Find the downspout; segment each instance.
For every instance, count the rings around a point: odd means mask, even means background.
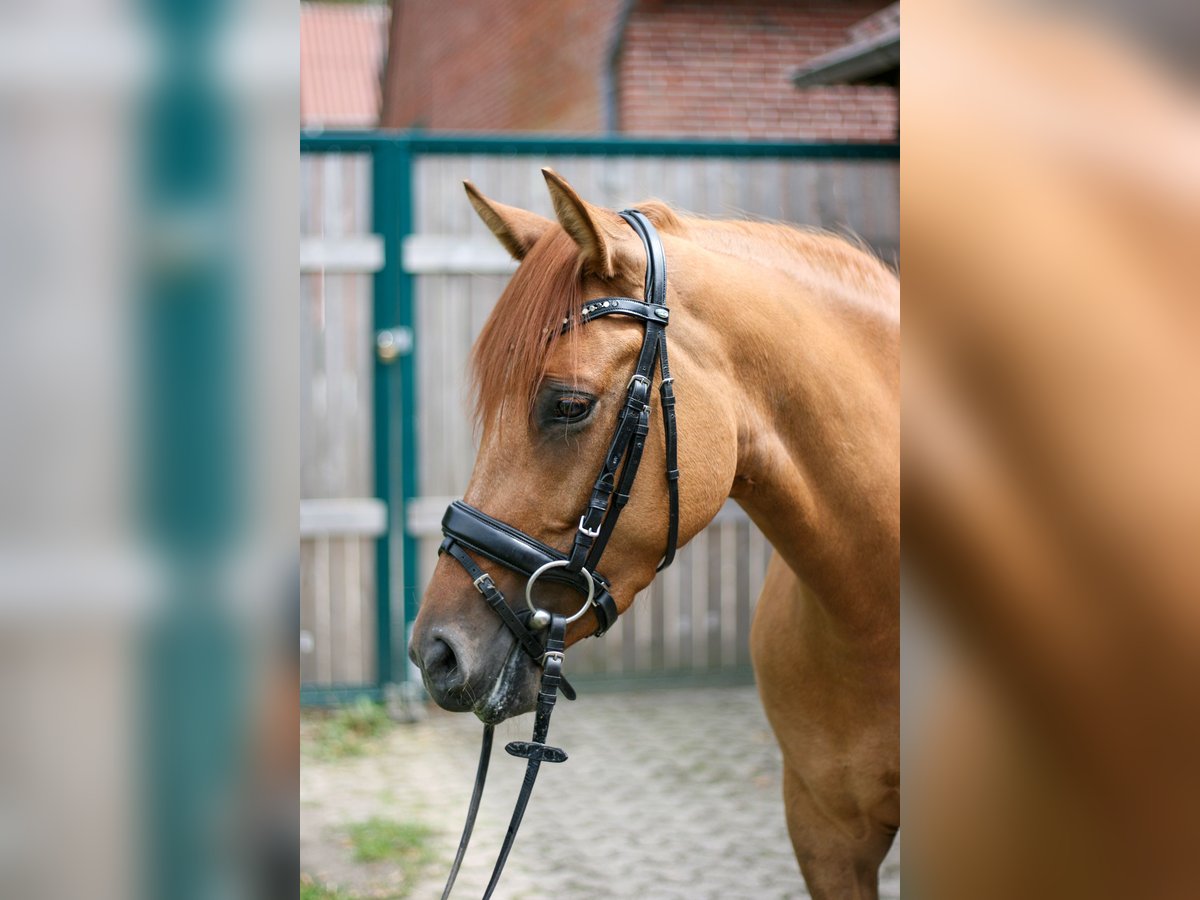
[[[620,130],[619,68],[624,46],[625,36],[629,20],[637,0],[621,0],[621,5],[607,54],[606,67],[602,76],[603,86],[604,130],[610,135],[616,135]]]

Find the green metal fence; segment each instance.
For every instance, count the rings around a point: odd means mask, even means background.
[[[532,166],[553,158],[582,157],[749,160],[898,161],[898,145],[668,140],[539,136],[434,135],[410,132],[350,131],[301,134],[301,154],[354,154],[369,157],[371,175],[371,226],[382,250],[382,262],[372,277],[371,333],[388,336],[390,352],[375,355],[372,390],[374,492],[386,510],[383,533],[375,539],[375,656],[371,680],[362,683],[306,682],[302,687],[302,703],[311,704],[337,703],[360,695],[381,698],[387,685],[411,683],[415,676],[405,659],[405,647],[421,594],[420,536],[411,527],[409,507],[420,499],[418,421],[419,388],[413,341],[421,339],[414,320],[416,280],[402,263],[405,242],[414,232],[417,162],[428,157],[482,155],[498,158],[530,158]]]

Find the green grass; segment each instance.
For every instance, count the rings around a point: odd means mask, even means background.
[[[432,859],[429,841],[433,834],[431,829],[421,823],[401,822],[374,817],[368,820],[351,825],[347,830],[354,852],[355,861],[362,862],[394,861],[401,863],[406,871],[423,866]]]
[[[302,873],[300,880],[299,900],[353,900],[353,895],[345,893],[338,889],[323,884],[312,879],[309,875]]]
[[[314,714],[315,723],[304,742],[305,752],[320,760],[331,760],[364,755],[379,739],[390,731],[393,725],[384,707],[365,698],[361,698],[354,703],[330,712]]]

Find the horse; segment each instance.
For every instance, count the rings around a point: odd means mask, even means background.
[[[789,835],[802,874],[813,898],[876,897],[878,870],[899,828],[899,577],[900,521],[899,285],[894,272],[864,248],[841,236],[770,223],[704,219],[651,200],[637,207],[659,232],[669,274],[666,289],[678,428],[678,539],[681,546],[708,525],[729,497],[741,505],[774,547],[751,629],[751,655],[760,697],[783,756],[783,791]],[[464,501],[565,553],[584,524],[575,519],[586,505],[643,341],[642,323],[620,315],[584,322],[579,311],[599,297],[641,295],[648,255],[626,219],[582,199],[563,177],[545,169],[556,221],[488,199],[468,181],[464,186],[474,210],[519,265],[473,347],[471,362],[480,445]],[[434,700],[446,710],[471,711],[488,726],[535,708],[540,668],[480,598],[462,566],[443,554],[433,571],[413,629],[409,652]],[[663,554],[669,507],[668,450],[663,427],[651,427],[623,516],[611,535],[602,564],[618,614],[653,580]],[[563,615],[580,605],[569,584],[538,585],[540,602]],[[600,610],[594,608],[566,628],[567,647],[598,630]],[[491,574],[504,594],[521,595],[526,577],[500,567]]]

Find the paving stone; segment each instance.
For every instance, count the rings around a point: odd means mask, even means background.
[[[544,766],[496,897],[508,900],[559,898],[566,900],[728,900],[807,897],[787,836],[781,797],[781,758],[752,687],[638,692],[589,696],[557,707],[550,737],[571,756],[562,766]],[[426,823],[436,833],[436,856],[418,882],[408,887],[412,898],[438,897],[468,805],[481,728],[472,717],[434,711],[422,722],[397,727],[371,757],[330,762],[304,761],[301,779],[301,850],[303,871],[364,895],[396,888],[396,872],[354,864],[338,829],[373,816]],[[528,740],[529,716],[498,726],[488,786],[455,897],[481,896],[522,780],[524,766],[501,750],[509,740]],[[881,897],[900,897],[898,841],[881,872]]]

